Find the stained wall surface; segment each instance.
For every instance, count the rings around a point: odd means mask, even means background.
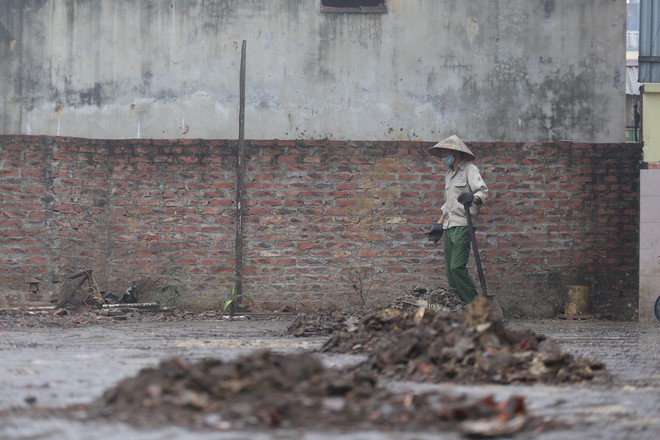
[[[246,41],[246,139],[435,140],[457,133],[473,141],[532,141],[619,142],[624,141],[625,53],[626,6],[624,1],[600,0],[387,0],[385,13],[359,14],[322,12],[318,0],[112,0],[3,0],[0,4],[0,134],[68,136],[88,138],[184,138],[229,139],[238,137],[239,77],[242,41]]]

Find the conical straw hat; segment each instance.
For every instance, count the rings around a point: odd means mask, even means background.
[[[428,149],[428,153],[434,156],[442,158],[450,154],[449,150],[463,152],[470,156],[471,160],[475,160],[475,156],[469,149],[463,141],[456,135],[453,135],[439,142],[430,148]]]

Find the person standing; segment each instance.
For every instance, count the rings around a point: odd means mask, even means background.
[[[442,213],[437,223],[442,225],[444,238],[445,269],[449,288],[467,305],[478,295],[475,284],[467,269],[471,241],[465,209],[470,209],[474,227],[477,223],[480,209],[487,197],[488,189],[477,167],[473,162],[476,158],[463,141],[458,136],[454,135],[441,141],[429,148],[428,153],[441,159],[443,163],[448,169],[445,176],[445,201],[441,208]]]

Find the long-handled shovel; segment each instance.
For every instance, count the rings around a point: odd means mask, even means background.
[[[476,237],[475,231],[470,210],[468,206],[464,206],[471,240],[476,265],[481,286],[482,295],[490,299],[491,301],[493,311],[496,317],[501,320],[503,319],[503,310],[493,295],[488,295],[484,275],[483,273]]]

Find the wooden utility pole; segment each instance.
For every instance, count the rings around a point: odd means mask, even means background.
[[[240,96],[239,119],[239,132],[237,158],[236,213],[235,274],[235,301],[232,302],[232,315],[235,308],[234,304],[239,305],[242,303],[243,286],[243,242],[244,228],[243,224],[244,204],[243,184],[245,151],[244,140],[245,104],[245,84],[246,62],[246,42],[244,39],[242,43],[240,74]]]

